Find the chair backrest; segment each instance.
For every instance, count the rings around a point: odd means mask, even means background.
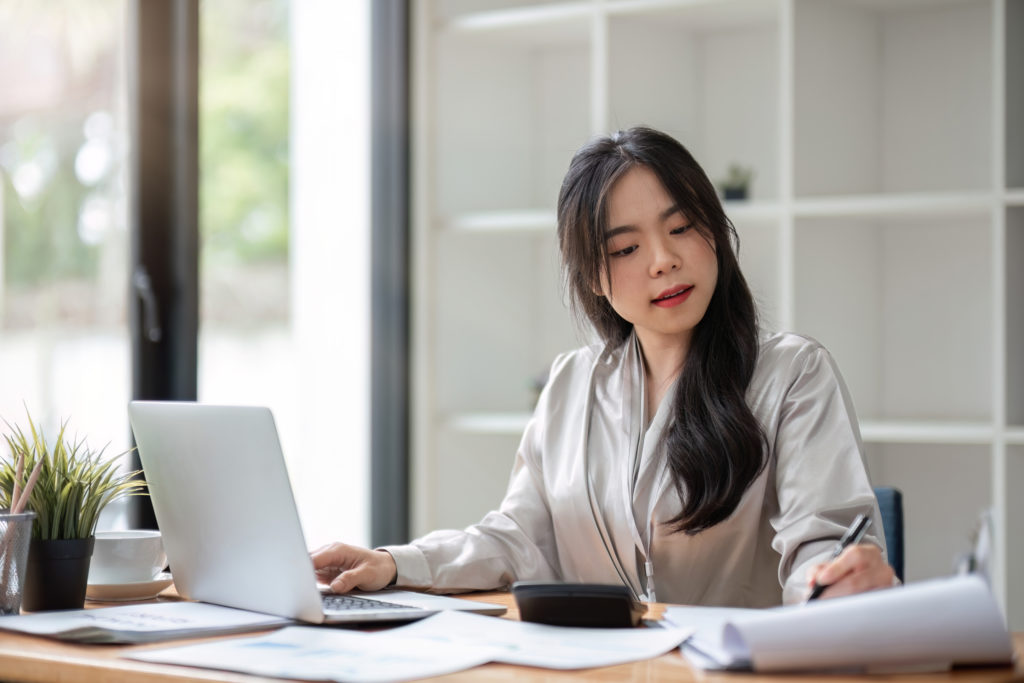
[[[900,581],[904,581],[904,529],[902,499],[902,494],[899,489],[887,486],[875,486],[874,490],[881,514],[889,562]]]

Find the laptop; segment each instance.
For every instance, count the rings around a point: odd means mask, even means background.
[[[305,541],[272,413],[267,407],[214,405],[188,402],[131,401],[129,415],[155,514],[179,595],[189,599],[275,615],[311,623],[352,623],[414,620],[448,609],[498,615],[507,611],[500,605],[409,591],[391,590],[338,596],[321,593]]]

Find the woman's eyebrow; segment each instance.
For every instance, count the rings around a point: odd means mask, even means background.
[[[604,235],[604,239],[607,241],[620,234],[632,232],[637,232],[638,230],[634,225],[624,225],[607,230]]]
[[[639,229],[633,225],[622,225],[605,231],[604,236],[605,240],[610,239],[620,234],[630,232],[635,232]],[[658,218],[663,222],[677,214],[685,216],[679,206],[674,204],[661,212]]]

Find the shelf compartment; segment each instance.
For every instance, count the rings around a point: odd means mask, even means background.
[[[992,505],[989,448],[984,446],[889,444],[866,445],[867,462],[873,485],[895,486],[903,492],[906,577],[908,582],[948,575],[952,572],[958,557],[969,550],[972,535],[981,513]]]
[[[460,434],[441,429],[436,433],[436,453],[442,454],[420,485],[425,485],[429,492],[427,498],[432,503],[426,514],[429,519],[415,519],[413,534],[420,535],[436,529],[461,528],[480,521],[487,512],[497,508],[504,497],[521,435],[510,435],[500,438],[486,437],[470,434]]]
[[[1008,424],[1024,425],[1024,308],[1021,304],[1024,299],[1024,232],[1024,207],[1014,207],[1006,210],[1006,231],[1004,265],[1006,284],[1004,307],[1006,330],[1006,412]]]
[[[516,210],[554,210],[557,194],[572,155],[590,137],[591,72],[590,17],[563,18],[544,28],[527,24],[505,28],[499,37],[495,31],[448,31],[434,37],[430,56],[436,65],[426,133],[443,154],[434,154],[429,170],[434,198],[433,215],[449,216],[472,212]]]
[[[778,258],[780,251],[780,220],[777,215],[774,220],[756,213],[749,214],[739,211],[733,211],[728,205],[726,209],[736,229],[739,242],[739,262],[758,309],[761,329],[775,331],[778,327],[782,279]]]
[[[1005,570],[1007,594],[1007,603],[1011,605],[1024,604],[1024,585],[1019,579],[1024,573],[1024,507],[1024,496],[1020,496],[1019,483],[1024,481],[1024,447],[1016,446],[1007,449],[1007,472],[1003,485],[1005,486],[1004,497],[1006,501],[1005,522],[1007,527],[1005,537],[1007,541]],[[1011,611],[1008,616],[1008,626],[1013,631],[1024,631],[1024,613]]]
[[[833,353],[850,389],[860,418],[865,421],[992,421],[992,282],[986,275],[992,272],[991,234],[988,221],[954,217],[926,219],[800,218],[795,226],[795,330],[818,339]]]
[[[507,412],[533,409],[537,378],[544,375],[557,354],[582,345],[574,328],[572,316],[562,298],[562,286],[554,235],[505,233],[445,232],[437,234],[433,270],[436,274],[436,288],[432,306],[431,340],[435,411],[440,414],[480,411]]]
[[[981,0],[929,3],[823,3],[816,0],[797,0],[795,7],[794,187],[797,198],[827,195],[960,191],[992,188],[992,104],[993,100],[992,3]]]
[[[1009,1],[1004,3],[1005,21],[1005,113],[1005,176],[1007,187],[1024,188],[1024,128],[1019,123],[1024,120],[1024,40],[1020,40],[1024,33],[1024,4],[1018,1]]]
[[[766,2],[754,10],[749,3],[696,3],[621,3],[610,7],[608,22],[608,126],[613,129],[645,124],[672,134],[689,149],[714,182],[723,177],[730,163],[737,163],[754,169],[751,196],[762,200],[779,198],[779,105],[780,35],[777,11],[765,12]]]

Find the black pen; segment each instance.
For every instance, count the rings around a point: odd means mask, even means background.
[[[829,561],[835,560],[848,546],[858,543],[862,538],[871,522],[871,520],[867,515],[859,514],[854,520],[835,547]],[[828,584],[824,585],[815,583],[807,601],[817,599],[828,586]]]

